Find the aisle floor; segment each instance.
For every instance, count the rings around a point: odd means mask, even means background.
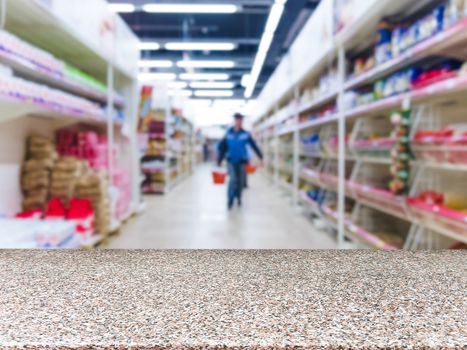
[[[182,182],[167,195],[146,197],[147,207],[145,212],[140,216],[131,220],[122,230],[119,236],[112,239],[107,248],[124,249],[332,249],[336,248],[335,242],[330,236],[315,229],[307,218],[290,205],[290,199],[279,189],[274,188],[264,175],[257,174],[250,177],[250,187],[246,192],[242,209],[235,207],[230,213],[226,207],[226,186],[215,186],[211,183],[209,166],[200,166],[193,175]]]

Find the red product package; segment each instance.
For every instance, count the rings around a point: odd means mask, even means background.
[[[40,210],[31,210],[22,212],[16,214],[15,217],[19,219],[41,219],[43,215],[43,212]]]
[[[66,209],[63,203],[60,198],[53,198],[48,202],[47,209],[45,213],[45,218],[48,219],[65,219],[67,214]]]
[[[420,199],[427,204],[434,205],[443,205],[444,201],[444,195],[436,192],[430,191],[424,191],[426,192],[422,192],[419,196]]]
[[[70,205],[67,217],[67,219],[76,222],[76,232],[85,236],[90,236],[94,233],[95,223],[95,214],[90,200],[86,199],[72,198],[70,201]]]

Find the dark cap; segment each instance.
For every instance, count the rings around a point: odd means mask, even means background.
[[[234,119],[237,120],[242,120],[246,117],[245,116],[239,113],[235,113],[237,114],[234,114]]]

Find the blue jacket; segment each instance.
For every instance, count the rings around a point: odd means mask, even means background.
[[[251,134],[243,129],[237,131],[233,128],[230,128],[227,132],[225,136],[219,144],[218,149],[218,162],[220,165],[226,156],[228,162],[233,164],[246,163],[249,161],[248,149],[247,148],[249,145],[253,149],[259,158],[262,159],[263,157],[262,153],[256,143]]]

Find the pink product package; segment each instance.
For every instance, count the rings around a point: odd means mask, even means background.
[[[86,161],[93,168],[99,170],[104,170],[108,169],[109,147],[105,136],[92,131],[80,131],[69,129],[61,130],[57,133],[57,149],[60,155],[65,156],[73,156]],[[112,151],[112,158],[113,164],[117,164],[118,156],[118,149],[115,145]]]

